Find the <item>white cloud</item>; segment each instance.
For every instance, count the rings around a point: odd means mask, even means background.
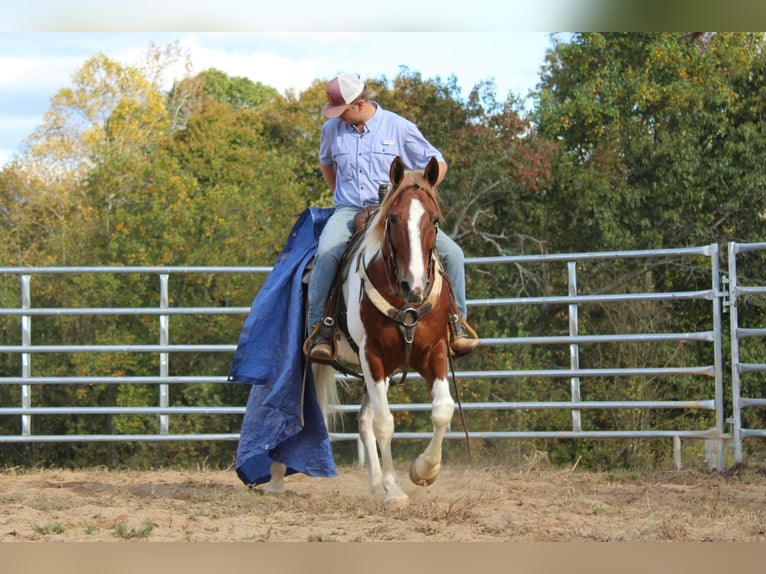
[[[509,90],[523,97],[536,83],[548,40],[546,33],[510,32],[455,33],[449,32],[269,32],[109,33],[0,33],[0,145],[6,156],[39,125],[53,95],[71,84],[72,75],[90,58],[100,53],[126,65],[142,65],[151,44],[161,48],[176,42],[190,57],[194,74],[214,67],[231,76],[241,76],[273,87],[281,93],[305,89],[315,80],[327,79],[342,71],[358,72],[364,78],[380,77],[395,78],[402,65],[428,78],[456,76],[465,94],[480,80],[495,79],[499,98],[504,98]],[[165,77],[169,85],[187,74],[181,63]]]
[[[197,73],[212,68],[218,69],[230,76],[245,77],[275,88],[280,92],[306,89],[316,77],[317,71],[316,62],[309,58],[292,58],[261,50],[249,51],[243,48],[228,49],[204,47],[194,39],[181,44],[188,50]]]
[[[51,94],[57,89],[69,83],[72,73],[83,63],[83,59],[78,57],[34,56],[0,56],[0,68],[3,72],[0,76],[0,89],[15,89],[27,91],[44,89],[49,88]]]

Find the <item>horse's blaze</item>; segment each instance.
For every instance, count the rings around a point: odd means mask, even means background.
[[[419,199],[413,198],[410,203],[407,231],[409,237],[410,257],[408,268],[408,272],[411,278],[409,282],[411,286],[412,299],[416,302],[421,302],[426,289],[426,277],[427,269],[422,242],[420,223],[426,212],[424,205]]]

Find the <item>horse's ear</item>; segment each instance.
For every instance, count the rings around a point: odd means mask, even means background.
[[[402,180],[404,176],[405,167],[400,157],[396,156],[392,162],[390,167],[389,176],[391,182],[394,188],[397,187]]]
[[[439,176],[439,163],[436,158],[432,156],[427,165],[424,171],[424,174],[426,179],[433,188],[435,186]]]

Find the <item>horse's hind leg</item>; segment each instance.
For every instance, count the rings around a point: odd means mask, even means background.
[[[434,430],[431,440],[424,452],[417,457],[410,467],[410,477],[414,484],[427,487],[435,481],[439,473],[442,454],[442,445],[443,439],[454,412],[455,404],[450,394],[448,381],[444,378],[437,378],[433,386],[432,417]]]
[[[286,470],[286,465],[275,461],[273,461],[270,468],[271,477],[269,483],[264,487],[264,491],[273,494],[284,494],[285,490],[284,481]]]

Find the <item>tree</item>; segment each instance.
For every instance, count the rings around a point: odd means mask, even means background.
[[[589,33],[574,35],[570,42],[557,44],[546,57],[534,119],[541,134],[562,143],[556,162],[555,183],[548,191],[548,200],[560,231],[556,248],[582,250],[675,247],[721,241],[755,230],[766,203],[766,173],[761,158],[766,141],[759,110],[763,101],[763,34]]]

